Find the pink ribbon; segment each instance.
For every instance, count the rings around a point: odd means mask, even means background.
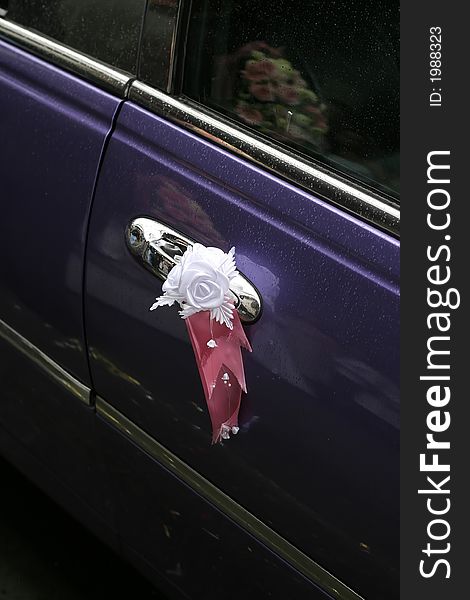
[[[242,347],[251,352],[252,349],[246,337],[236,309],[233,314],[233,330],[212,320],[208,311],[199,312],[186,319],[186,323],[199,371],[213,429],[212,444],[229,437],[231,433],[238,433],[238,415],[241,402],[241,393],[247,391],[241,349]],[[215,341],[216,347],[208,347],[207,342],[211,340]]]

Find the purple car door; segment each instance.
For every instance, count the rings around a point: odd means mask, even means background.
[[[117,110],[122,101],[130,75],[90,58],[59,42],[108,60],[112,52],[92,44],[77,32],[77,25],[93,28],[91,22],[79,10],[67,11],[67,1],[49,3],[12,0],[2,6],[0,24],[0,206],[1,260],[0,297],[0,446],[3,453],[83,518],[104,532],[109,519],[103,500],[103,470],[96,456],[95,417],[91,406],[90,381],[83,322],[83,278],[86,235],[93,193],[101,157]],[[113,29],[109,13],[105,17],[108,31]],[[126,67],[132,68],[132,55],[129,51]],[[86,510],[80,504],[79,498],[85,499]]]
[[[179,15],[179,45],[172,47],[175,3],[155,3],[147,17],[142,58],[143,81],[134,82],[117,120],[101,170],[90,225],[86,280],[86,325],[92,377],[115,489],[114,501],[120,532],[129,545],[129,555],[143,558],[175,586],[192,597],[212,598],[222,586],[233,599],[255,590],[261,597],[321,598],[321,590],[333,598],[397,598],[398,561],[398,210],[396,206],[398,175],[396,25],[399,11],[395,3],[354,2],[353,13],[338,5],[283,3],[277,8],[258,2],[206,1]],[[248,393],[242,397],[239,434],[221,444],[211,445],[211,427],[196,364],[184,322],[174,307],[148,311],[163,285],[127,248],[143,232],[129,231],[129,224],[142,217],[195,241],[227,251],[235,245],[238,268],[259,292],[263,310],[258,322],[244,327],[254,352],[244,354]],[[117,429],[134,443],[126,445]],[[385,57],[377,49],[385,46],[390,50]]]

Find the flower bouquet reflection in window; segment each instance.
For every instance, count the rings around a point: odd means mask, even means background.
[[[285,58],[283,49],[271,47],[264,42],[254,42],[243,47],[233,54],[225,57],[219,62],[219,76],[215,78],[216,95],[224,107],[238,115],[239,119],[272,137],[290,144],[310,145],[318,150],[322,149],[328,128],[325,105],[321,103],[318,95],[289,60]]]

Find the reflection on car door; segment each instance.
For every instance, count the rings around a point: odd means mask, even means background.
[[[86,317],[93,381],[97,394],[118,413],[185,462],[216,487],[357,592],[371,598],[395,598],[397,582],[398,382],[398,243],[393,237],[180,127],[131,102],[125,102],[105,156],[92,214],[87,258]],[[238,436],[221,445],[211,446],[210,423],[186,329],[176,310],[164,309],[151,313],[147,309],[161,292],[161,283],[138,264],[126,249],[125,228],[137,216],[147,216],[165,224],[196,241],[226,249],[236,246],[238,268],[257,286],[264,300],[264,312],[258,323],[246,329],[254,352],[245,358],[248,393],[242,400],[241,429]],[[204,526],[204,510],[185,522],[192,540],[203,548],[212,533],[212,549],[201,559],[188,544],[178,519],[189,503],[165,492],[155,466],[117,455],[112,456],[120,531],[134,552],[153,564],[165,564],[166,577],[188,592],[198,585],[193,570],[206,568],[215,578],[219,557],[230,557],[228,534]],[[263,579],[264,588],[277,597],[279,592]]]

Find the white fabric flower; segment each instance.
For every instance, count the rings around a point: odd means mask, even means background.
[[[157,299],[149,310],[153,310],[160,306],[171,305],[178,301],[182,309],[179,313],[184,319],[200,311],[210,311],[211,318],[232,329],[233,309],[234,309],[232,296],[230,290],[230,281],[238,274],[235,263],[235,251],[233,247],[227,254],[215,247],[206,247],[200,244],[195,244],[192,248],[188,248],[179,261],[172,269],[162,287],[163,295]]]

